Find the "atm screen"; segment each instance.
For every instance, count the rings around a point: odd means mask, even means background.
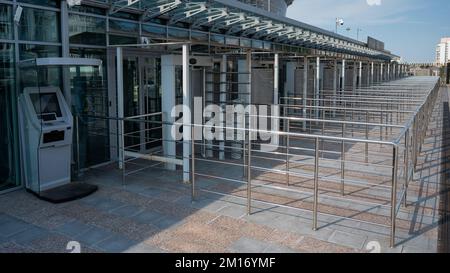
[[[30,94],[30,97],[37,115],[42,119],[46,121],[52,119],[56,119],[56,117],[62,117],[61,109],[58,100],[57,93],[36,93],[34,94]]]

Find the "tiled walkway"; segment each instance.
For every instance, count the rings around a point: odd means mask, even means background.
[[[76,241],[81,244],[82,252],[288,252],[367,252],[367,245],[373,241],[380,242],[382,252],[436,252],[438,248],[439,220],[442,214],[439,210],[439,186],[448,171],[445,167],[446,142],[442,133],[444,121],[448,123],[448,119],[443,118],[444,100],[448,100],[448,89],[443,89],[443,98],[436,107],[425,144],[420,157],[416,175],[409,192],[409,202],[413,202],[408,208],[402,209],[400,218],[405,222],[397,234],[397,247],[393,249],[388,248],[389,229],[350,220],[339,220],[319,217],[320,230],[316,231],[311,230],[311,213],[254,203],[254,214],[247,216],[245,200],[235,197],[227,197],[201,192],[196,203],[191,203],[189,186],[180,184],[180,173],[158,170],[153,170],[127,179],[127,186],[121,187],[121,173],[112,166],[89,172],[85,181],[100,185],[100,190],[88,198],[64,204],[54,205],[39,200],[23,190],[0,196],[0,252],[66,252],[67,242]]]

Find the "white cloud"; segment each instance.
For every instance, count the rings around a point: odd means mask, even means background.
[[[382,1],[380,0],[366,0],[368,5],[371,6],[380,6],[382,3]]]

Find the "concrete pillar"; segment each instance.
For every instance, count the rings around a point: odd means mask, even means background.
[[[363,72],[363,64],[360,60],[359,65],[359,70],[358,77],[359,79],[358,84],[358,88],[362,88],[362,80],[363,76],[362,78]]]
[[[123,51],[121,47],[116,48],[116,69],[117,77],[116,75],[117,87],[117,119],[124,119],[124,100],[123,77]],[[119,126],[118,131],[118,135],[120,136],[119,141],[119,169],[123,169],[124,165],[123,159],[124,157],[123,151],[124,149],[124,140],[121,136],[125,133],[123,132],[124,128],[121,126]]]
[[[370,66],[371,66],[370,62],[367,63],[367,67],[366,71],[367,75],[366,74],[367,78],[367,87],[368,87],[372,84],[370,83],[371,79]]]
[[[277,52],[274,56],[274,92],[273,96],[274,100],[274,105],[278,105],[279,103],[279,55]]]
[[[274,87],[273,95],[274,105],[277,106],[279,105],[279,55],[277,52],[274,56],[274,84],[273,89]],[[272,128],[272,131],[279,131],[280,125],[279,118],[280,114],[279,112],[279,108],[277,108],[277,112],[276,113],[274,108],[272,111],[271,115],[277,117],[273,119],[273,124],[271,124]],[[279,135],[272,135],[272,139],[271,144],[277,146],[278,146],[279,142]]]
[[[190,68],[189,60],[190,54],[190,49],[188,44],[184,44],[182,48],[182,71],[183,83],[182,87],[183,97],[183,178],[184,182],[190,182],[190,157],[192,153],[191,148],[192,146],[190,142],[193,141],[191,135],[191,101]]]
[[[333,117],[337,116],[336,115],[336,109],[335,111],[336,105],[336,101],[338,86],[338,64],[337,59],[334,60],[333,69],[333,106],[334,108],[333,113]]]
[[[70,57],[69,38],[69,18],[67,1],[63,0],[61,3],[61,14],[60,12],[61,29],[60,34],[61,32],[62,57]],[[68,105],[71,107],[72,103],[72,97],[70,85],[70,68],[65,65],[62,69],[63,87],[63,94]]]
[[[382,63],[380,63],[380,82],[383,82],[384,80],[384,64]]]
[[[345,91],[345,87],[346,81],[345,76],[346,78],[346,60],[344,59],[343,58],[342,63],[341,80],[341,93],[342,95]]]
[[[308,58],[306,55],[304,58],[303,81],[303,93],[302,97],[303,107],[303,117],[306,118],[307,118],[307,101],[308,81],[308,75],[309,65]],[[303,130],[306,130],[306,122],[303,122]]]
[[[387,81],[390,81],[391,79],[391,69],[390,62],[387,66]]]
[[[392,72],[393,78],[392,76],[393,80],[395,80],[397,79],[396,72],[396,65],[397,64],[393,63],[392,68]]]
[[[375,74],[374,75],[375,69],[374,62],[371,62],[371,69],[370,76],[371,74],[370,79],[370,85],[373,85],[375,80],[374,78]]]
[[[284,88],[285,96],[289,97],[294,96],[295,92],[295,73],[297,65],[297,63],[295,62],[287,62],[286,65],[286,80],[284,86]]]
[[[172,158],[176,158],[176,145],[174,137],[172,134],[172,125],[175,121],[175,118],[171,116],[172,110],[176,103],[176,96],[175,92],[176,86],[175,87],[176,81],[175,64],[173,55],[163,55],[161,58],[161,81],[162,97],[163,127],[163,153],[165,157]],[[175,164],[166,163],[166,169],[171,170],[176,170]]]
[[[220,65],[220,86],[219,84],[220,93],[219,97],[221,109],[225,109],[227,102],[227,82],[226,84],[227,78],[227,57],[224,53],[224,55],[222,55],[222,59]],[[225,160],[225,142],[220,140],[219,145],[219,160]],[[238,62],[238,72],[243,73],[243,68],[245,71],[245,63],[240,60]],[[222,116],[221,118],[221,123],[222,127],[226,127],[225,120]],[[241,74],[238,74],[238,82],[242,81],[242,77]],[[242,85],[239,85],[239,89],[238,92],[240,93],[241,91]],[[245,76],[243,80],[246,80]],[[244,66],[244,68],[241,67]]]
[[[352,90],[353,94],[355,94],[357,87],[357,81],[358,77],[357,68],[358,70],[357,66],[357,62],[355,60],[353,63],[353,70],[352,72],[353,76],[352,81],[353,79],[352,84]]]
[[[318,108],[316,108],[320,106],[319,100],[320,98],[320,69],[321,71],[320,62],[320,57],[317,57],[316,60],[316,68],[315,83],[314,106],[316,107],[315,110],[315,114],[316,118],[319,118],[320,112]]]

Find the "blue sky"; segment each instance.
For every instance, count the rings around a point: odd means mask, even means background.
[[[412,62],[433,62],[435,58],[435,50],[440,38],[446,36],[450,37],[450,0],[444,0],[295,0],[293,5],[288,9],[288,17],[329,30],[335,31],[335,21],[336,17],[345,19],[345,25],[339,29],[339,33],[356,39],[358,28],[362,29],[359,39],[366,40],[368,35],[386,42],[386,48],[394,53],[403,57],[403,61]],[[345,30],[350,27],[350,31]]]

